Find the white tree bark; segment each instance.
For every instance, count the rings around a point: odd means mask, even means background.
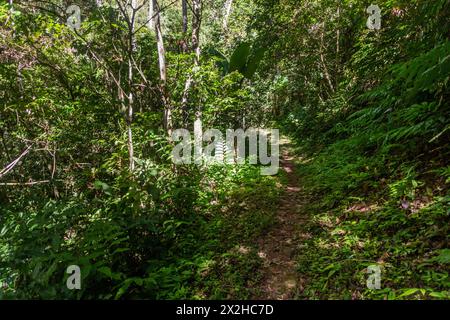
[[[197,70],[200,60],[200,38],[199,40],[201,24],[202,4],[202,0],[193,0],[193,10],[192,33],[192,49],[195,54],[193,73]],[[194,82],[193,77],[191,73],[186,81],[185,86],[183,93],[181,106],[186,122],[187,118],[187,108],[189,93],[192,86]],[[197,119],[200,118],[200,111],[197,115]]]
[[[154,11],[155,13],[154,6],[154,1],[152,0],[148,0],[148,27],[151,31],[152,30],[155,28],[154,20],[155,20],[153,16],[154,16]]]
[[[167,90],[167,81],[166,58],[166,54],[161,27],[160,8],[157,0],[153,0],[153,9],[155,10],[154,17],[154,26],[157,42],[158,54],[160,77],[161,83],[160,90],[162,95],[164,106],[164,126],[170,137],[172,130],[172,110],[169,96]]]
[[[330,74],[328,70],[324,55],[324,41],[325,27],[325,23],[323,23],[323,29],[321,30],[320,41],[320,59],[323,67],[323,71],[326,79],[328,83],[331,90],[331,92],[335,92],[335,91],[331,78]]]
[[[223,29],[226,30],[228,29],[228,23],[229,19],[232,9],[233,0],[226,0],[224,7],[223,24]]]
[[[135,28],[137,0],[131,0],[131,11],[129,17],[130,24],[129,27],[129,39],[128,62],[128,103],[127,126],[128,143],[129,159],[129,168],[132,173],[135,169],[134,154],[133,136],[132,129],[132,125],[134,113],[134,99],[132,90],[133,86],[133,66],[132,55],[136,48],[134,33]]]

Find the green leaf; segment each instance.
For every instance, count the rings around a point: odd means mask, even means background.
[[[259,65],[263,57],[265,52],[265,48],[258,48],[260,49],[253,50],[253,51],[248,60],[245,70],[243,74],[247,79],[251,79],[256,72]]]
[[[110,189],[112,188],[107,184],[101,181],[97,180],[94,183],[94,187],[99,190],[103,190],[106,194],[111,195]]]
[[[420,289],[416,288],[409,288],[411,289],[407,289],[397,298],[400,298],[412,295],[413,294],[420,291]]]
[[[250,44],[244,42],[237,47],[233,53],[230,59],[229,73],[230,72],[237,71],[241,73],[242,74],[244,74],[247,63],[250,53]]]
[[[449,292],[443,291],[441,292],[431,292],[429,295],[432,297],[444,299],[448,299],[450,296]]]
[[[437,262],[441,264],[449,264],[450,262],[450,249],[441,249],[443,250],[439,250],[439,255],[431,259],[431,261],[433,261]]]

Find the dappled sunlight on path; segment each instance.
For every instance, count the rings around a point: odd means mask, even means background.
[[[301,216],[302,198],[302,194],[298,179],[295,173],[295,169],[294,158],[289,155],[289,140],[281,140],[282,157],[280,163],[287,176],[276,217],[276,223],[268,233],[258,240],[259,255],[263,260],[263,265],[262,270],[263,278],[256,294],[255,299],[272,299],[279,300],[292,299],[297,291],[302,289],[302,282],[296,269],[296,263],[295,258],[298,248],[298,244],[301,239],[298,228],[303,222],[305,218]]]

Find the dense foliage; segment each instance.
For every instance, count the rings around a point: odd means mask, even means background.
[[[262,260],[256,240],[273,227],[285,176],[261,176],[259,168],[253,165],[199,166],[192,165],[174,166],[170,158],[173,144],[168,133],[175,128],[193,129],[195,119],[201,119],[205,128],[279,127],[295,144],[298,180],[308,201],[299,214],[306,216],[295,257],[302,286],[298,287],[294,299],[449,299],[449,289],[449,152],[450,6],[447,0],[376,0],[382,11],[380,31],[367,28],[369,0],[251,0],[188,0],[187,25],[183,23],[182,1],[153,1],[153,19],[147,19],[148,0],[86,1],[4,1],[0,5],[0,289],[0,298],[123,299],[246,299],[258,296]],[[375,263],[383,266],[383,289],[370,291],[366,286],[364,269]],[[82,290],[68,290],[65,284],[67,266],[78,265],[82,271]],[[81,29],[68,28],[66,8],[74,2],[82,9]]]
[[[302,181],[311,197],[307,212],[310,216],[310,222],[305,232],[308,237],[298,255],[298,271],[305,276],[305,290],[298,295],[303,298],[385,298],[426,297],[449,298],[448,272],[449,196],[449,97],[450,51],[448,14],[450,9],[447,1],[384,1],[379,4],[383,12],[381,31],[365,28],[364,1],[305,3],[300,9],[297,1],[277,2],[275,21],[267,24],[275,10],[267,3],[258,28],[265,28],[264,41],[271,41],[272,58],[277,60],[276,69],[269,63],[265,74],[269,79],[266,86],[273,98],[267,102],[275,107],[288,132],[298,141],[299,150],[306,158],[298,163]],[[385,288],[375,291],[364,288],[364,269],[375,262],[382,265],[385,276]],[[287,19],[293,11],[295,16]]]

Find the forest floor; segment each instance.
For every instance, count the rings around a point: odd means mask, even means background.
[[[296,257],[303,238],[308,236],[308,234],[303,234],[302,227],[308,219],[303,210],[305,199],[298,177],[295,171],[295,158],[292,154],[289,140],[283,138],[280,144],[281,152],[280,167],[284,172],[283,191],[277,212],[275,225],[264,235],[258,241],[258,254],[263,260],[263,264],[261,272],[262,276],[262,281],[256,291],[255,299],[285,300],[294,298],[296,293],[303,290],[304,281],[297,270],[296,263],[297,265]]]

